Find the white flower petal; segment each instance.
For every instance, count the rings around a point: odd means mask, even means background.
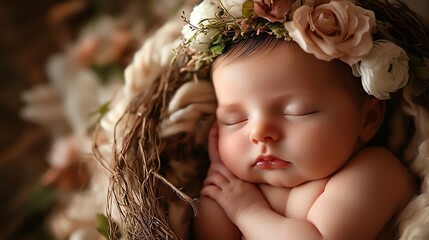
[[[352,66],[353,74],[356,76],[361,76],[363,87],[367,93],[381,99],[390,99],[390,93],[395,92],[406,85],[409,79],[408,68],[408,57],[403,49],[391,42],[384,40],[374,41],[374,45],[370,52],[362,58],[360,62]]]
[[[228,12],[230,14],[235,18],[243,16],[242,15],[242,6],[245,1],[246,0],[221,0],[222,4]]]
[[[183,35],[186,40],[192,40],[190,45],[190,49],[194,51],[203,51],[207,49],[209,45],[211,39],[216,33],[215,29],[207,32],[199,32],[193,27],[202,27],[207,24],[204,22],[208,19],[217,17],[215,15],[218,10],[216,4],[214,0],[205,0],[198,5],[194,7],[193,11],[191,12],[189,21],[192,26],[186,25],[183,27],[182,32]],[[194,35],[197,34],[197,36]]]

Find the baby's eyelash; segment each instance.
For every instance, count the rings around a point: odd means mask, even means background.
[[[307,117],[315,114],[319,111],[313,111],[309,112],[300,114],[290,114],[286,113],[283,115],[290,117]]]
[[[228,121],[223,122],[222,124],[226,126],[232,126],[242,123],[246,122],[248,119],[244,119],[242,120],[230,122],[226,122]]]

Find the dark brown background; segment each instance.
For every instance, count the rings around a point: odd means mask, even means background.
[[[23,104],[20,100],[19,93],[23,90],[47,81],[44,71],[44,62],[50,54],[59,50],[61,36],[55,34],[55,27],[48,24],[47,17],[51,6],[59,1],[40,0],[35,4],[25,3],[21,1],[1,0],[0,5],[0,216],[0,239],[44,239],[43,235],[39,232],[44,213],[28,213],[27,209],[33,189],[34,184],[47,166],[46,161],[46,154],[50,144],[49,136],[39,126],[21,120],[19,112]],[[71,31],[77,25],[69,24],[64,31]]]
[[[22,120],[19,113],[24,104],[20,99],[20,92],[34,86],[48,81],[45,71],[45,62],[50,55],[63,50],[65,43],[75,37],[79,29],[94,13],[97,9],[93,1],[84,1],[83,7],[73,13],[58,18],[58,6],[69,1],[47,0],[30,1],[0,0],[0,7],[0,239],[44,239],[48,238],[42,227],[44,216],[49,212],[51,205],[47,202],[33,202],[35,187],[41,175],[47,168],[46,158],[51,142],[48,134],[38,125]],[[128,1],[110,1],[106,6],[107,11],[119,11]]]

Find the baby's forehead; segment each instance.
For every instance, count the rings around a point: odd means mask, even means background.
[[[242,85],[241,89],[246,89],[248,83],[259,85],[260,89],[270,88],[276,90],[298,85],[310,88],[329,88],[329,85],[341,85],[346,87],[355,93],[361,93],[363,89],[358,78],[354,77],[350,66],[339,60],[326,61],[317,59],[314,55],[306,53],[295,43],[282,40],[277,44],[270,43],[264,44],[243,45],[236,48],[230,49],[230,51],[225,59],[220,58],[213,69],[212,76],[215,86],[221,84],[224,86],[229,85],[232,87],[236,81],[238,85]],[[287,81],[289,77],[299,81],[290,81],[291,85],[283,85],[281,81]],[[241,78],[247,78],[249,81],[238,81]],[[221,78],[227,78],[226,84]],[[255,80],[252,83],[251,79]]]
[[[279,62],[289,66],[294,66],[294,70],[302,69],[302,74],[307,74],[316,72],[325,73],[329,72],[336,76],[343,78],[346,76],[352,76],[352,71],[350,66],[337,59],[330,61],[321,60],[316,58],[313,54],[309,54],[302,50],[300,46],[294,42],[281,39],[262,38],[258,41],[244,41],[234,45],[226,52],[222,55],[216,58],[214,63],[212,65],[212,76],[215,71],[229,65],[238,65],[243,62],[254,62],[253,67],[263,70],[273,68],[272,64]]]

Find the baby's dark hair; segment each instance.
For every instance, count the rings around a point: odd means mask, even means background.
[[[262,34],[255,37],[244,39],[239,42],[228,47],[222,55],[218,56],[212,65],[212,70],[219,66],[219,62],[226,64],[239,61],[262,52],[267,51],[267,55],[273,51],[286,42],[282,39],[277,38],[274,36],[266,34]]]

